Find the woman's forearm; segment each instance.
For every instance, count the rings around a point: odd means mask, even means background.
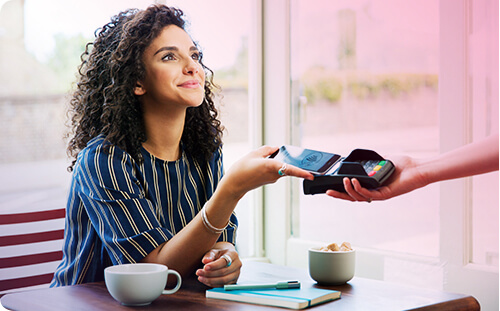
[[[206,252],[213,248],[220,235],[210,231],[203,222],[200,212],[192,221],[167,242],[162,244],[144,258],[142,262],[149,262],[162,263],[184,275],[191,273],[201,264],[201,259]],[[228,194],[227,189],[222,181],[209,201],[205,205],[207,219],[213,227],[223,228],[228,222],[237,203],[239,198]]]
[[[472,143],[440,155],[434,158],[428,160],[420,161],[419,169],[426,178],[429,183],[481,174],[493,171],[498,170],[499,166],[499,135],[494,135],[477,142]]]

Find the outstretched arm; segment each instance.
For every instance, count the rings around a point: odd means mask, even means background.
[[[326,194],[333,197],[353,201],[385,200],[414,190],[435,182],[481,174],[497,170],[499,169],[499,135],[494,135],[480,141],[473,143],[464,146],[432,158],[420,160],[406,156],[396,157],[391,159],[395,165],[396,169],[387,185],[375,190],[369,190],[361,186],[358,180],[345,178],[344,185],[347,193],[343,193],[332,190],[328,190]]]
[[[201,260],[204,268],[196,270],[200,281],[209,286],[221,286],[228,283],[235,283],[238,277],[241,264],[237,252],[230,243],[216,243],[220,234],[208,229],[202,217],[201,212],[171,239],[147,255],[142,261],[147,262],[163,263],[184,275],[189,273],[199,266]],[[277,148],[265,146],[251,152],[235,163],[224,175],[211,198],[205,204],[205,215],[211,225],[216,228],[225,228],[239,200],[249,191],[264,185],[273,183],[283,176],[278,173],[283,163],[267,157],[277,150]],[[284,173],[289,176],[302,178],[313,179],[313,175],[309,172],[288,164]],[[225,260],[224,255],[230,256]]]

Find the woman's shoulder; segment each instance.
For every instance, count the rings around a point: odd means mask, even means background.
[[[105,144],[106,140],[104,133],[99,135],[89,140],[84,150],[90,150],[102,147]]]
[[[125,189],[130,186],[130,180],[137,175],[136,163],[131,156],[120,148],[109,142],[103,135],[99,135],[88,142],[86,147],[78,154],[77,161],[74,168],[74,178],[80,183],[97,191],[101,188],[118,190]]]
[[[108,161],[111,159],[116,159],[121,161],[126,160],[132,160],[132,157],[126,152],[120,148],[116,146],[107,140],[104,134],[100,134],[89,141],[84,149],[80,152],[78,156],[81,160],[85,159],[86,161],[90,160],[94,162]]]
[[[223,152],[222,145],[219,145],[213,152],[207,162],[207,165],[215,172],[219,171],[222,167],[223,159]]]
[[[222,149],[223,145],[221,144],[219,144],[217,148],[215,150],[213,154],[213,155],[215,158],[222,157],[223,151],[223,147]]]
[[[215,149],[210,157],[208,162],[211,163],[216,163],[222,161],[223,156],[223,152],[222,145],[221,143],[220,145],[215,148],[217,149]]]

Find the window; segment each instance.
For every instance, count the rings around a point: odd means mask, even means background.
[[[385,155],[396,154],[408,154],[415,157],[426,157],[439,153],[438,100],[439,42],[439,3],[435,1],[374,1],[368,0],[323,2],[291,0],[291,66],[292,92],[292,105],[293,128],[298,128],[292,137],[293,143],[308,148],[328,151],[346,156],[355,148],[372,149]],[[336,200],[324,195],[306,196],[302,194],[294,209],[293,236],[308,240],[322,240],[326,243],[349,241],[356,246],[403,253],[437,257],[439,252],[439,187],[435,185],[386,202],[354,203]]]
[[[372,149],[384,155],[407,154],[417,157],[429,157],[498,132],[498,1],[445,0],[435,1],[326,1],[276,0],[263,2],[264,48],[264,143],[274,145],[289,143],[347,155],[352,149],[360,147]],[[357,251],[356,276],[470,294],[477,298],[484,309],[498,310],[498,172],[485,175],[437,183],[385,202],[359,203],[345,202],[320,196],[303,196],[300,181],[283,179],[264,191],[265,251],[272,262],[307,268],[307,248],[330,242],[351,241]]]

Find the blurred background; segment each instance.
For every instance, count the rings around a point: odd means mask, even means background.
[[[188,31],[202,48],[205,64],[215,71],[215,81],[222,89],[217,101],[225,131],[224,138],[224,164],[226,168],[243,155],[262,144],[290,144],[346,155],[354,148],[372,149],[384,155],[407,154],[416,157],[430,157],[445,151],[458,139],[461,145],[498,132],[498,0],[461,1],[455,5],[449,1],[351,0],[326,1],[316,0],[262,1],[244,0],[180,1],[160,1],[183,9],[190,23]],[[465,234],[456,238],[464,242],[464,263],[496,274],[498,292],[498,172],[469,179],[451,190],[444,190],[439,183],[389,201],[367,204],[344,202],[321,195],[303,196],[300,181],[281,181],[265,188],[271,192],[287,182],[287,194],[274,196],[260,189],[245,196],[236,209],[240,222],[237,246],[242,257],[304,267],[306,251],[299,246],[348,241],[361,251],[357,275],[443,290],[450,281],[445,265],[455,248],[443,236],[455,227],[455,216],[450,215],[446,197],[457,192],[466,204]],[[24,0],[0,0],[0,177],[0,213],[65,207],[70,175],[67,170],[65,113],[85,44],[93,40],[95,30],[108,22],[110,17],[127,8],[145,8],[154,1],[143,0],[102,1]],[[461,6],[467,14],[465,39],[463,65],[466,69],[465,89],[444,87],[442,82],[455,74],[442,61],[455,56],[455,50],[449,50],[447,26],[455,15],[451,10]],[[265,115],[266,107],[281,106],[280,102],[265,102],[265,95],[276,91],[267,85],[273,80],[284,81],[286,92],[277,96],[285,99],[285,115]],[[285,229],[271,227],[267,211],[279,207],[285,210],[280,216],[286,223]],[[287,73],[262,74],[266,68],[282,60]],[[447,101],[447,93],[464,93],[465,105]],[[273,243],[285,245],[286,252],[275,259],[269,249],[282,247]],[[277,140],[268,141],[266,135],[275,131],[288,133]],[[269,49],[284,49],[275,59],[269,56]],[[286,130],[270,120],[286,118]],[[282,234],[285,238],[268,243],[269,237]],[[463,130],[455,131],[455,124],[463,124]],[[274,38],[275,29],[285,29]],[[9,250],[1,249],[0,258]]]

